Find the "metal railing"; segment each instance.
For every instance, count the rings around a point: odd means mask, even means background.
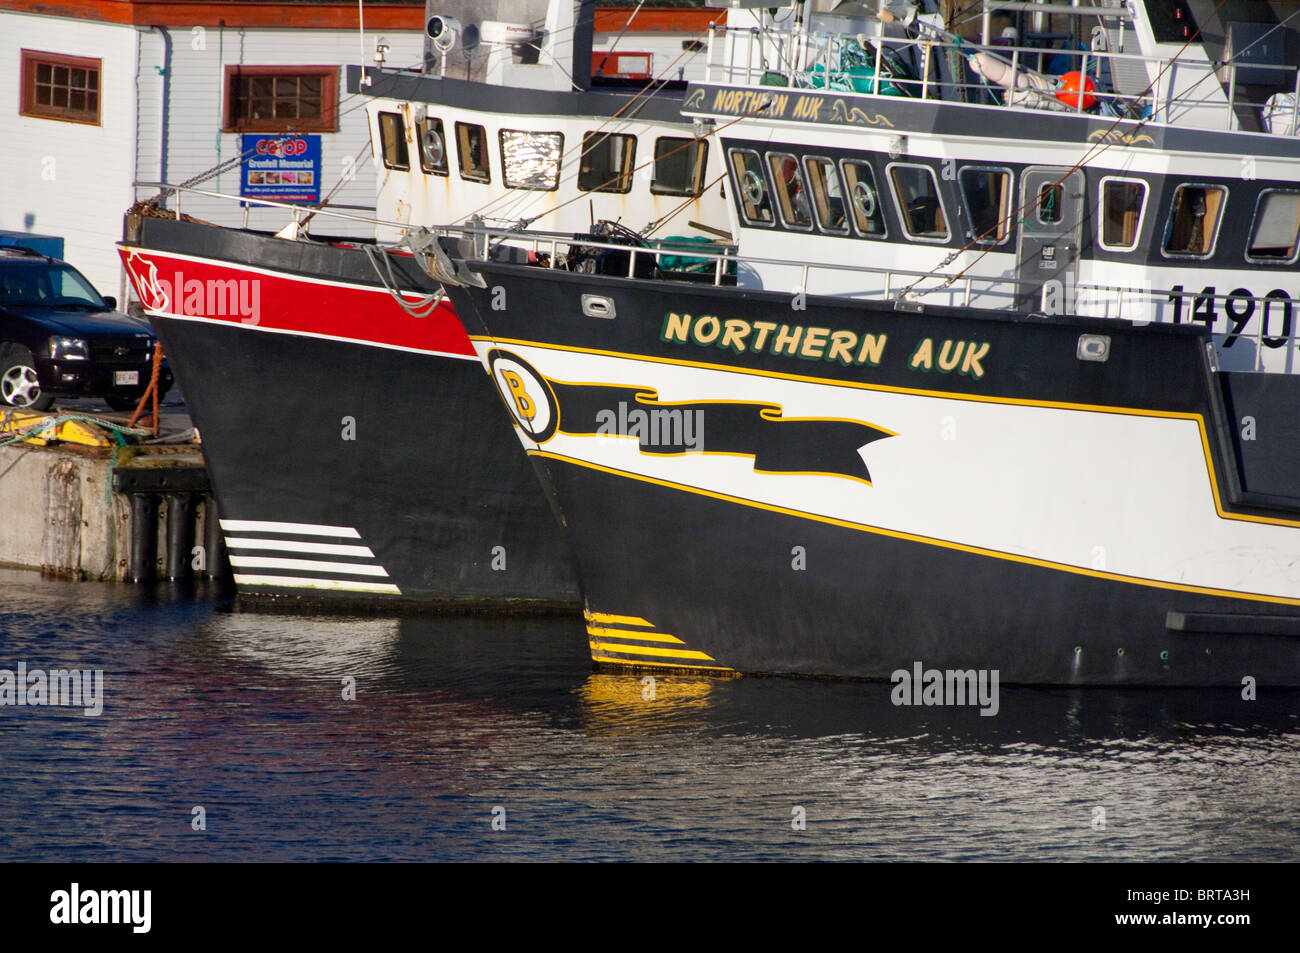
[[[1274,98],[1258,102],[1240,98],[1236,61],[1224,63],[1098,50],[1049,49],[1014,45],[985,46],[955,37],[871,37],[870,70],[845,70],[845,49],[862,48],[857,36],[822,33],[764,31],[713,25],[710,29],[704,82],[773,90],[773,83],[782,83],[794,90],[830,90],[856,96],[905,96],[923,101],[994,105],[1029,111],[1058,111],[1147,120],[1155,124],[1201,128],[1241,129],[1238,109],[1258,110],[1260,117],[1289,114],[1292,134],[1300,133],[1300,71],[1296,67],[1250,63],[1250,70],[1272,71],[1288,78],[1290,103]],[[1055,73],[1079,72],[1094,84],[1091,90],[1058,89],[1033,83],[1056,79],[1039,71],[1045,58],[1064,57],[1070,68]],[[965,58],[977,53],[997,59],[1015,85],[1022,81],[1028,85],[1011,89],[985,79],[969,66]],[[961,76],[939,81],[932,76],[935,57],[958,53]],[[1114,89],[1115,74],[1144,75],[1150,86],[1126,94]],[[888,76],[890,59],[919,64],[914,76]]]
[[[740,254],[732,245],[719,248],[666,241],[637,246],[566,232],[528,231],[483,225],[441,225],[423,229],[430,235],[467,239],[475,260],[490,261],[501,246],[508,246],[530,251],[536,263],[547,257],[545,268],[558,269],[577,252],[606,251],[628,254],[626,277],[635,278],[647,255],[663,280],[673,280],[673,272],[662,269],[663,258],[686,257],[709,263],[713,286],[722,286],[730,276],[798,272],[798,282],[790,294],[819,294],[816,281],[828,275],[859,276],[866,279],[857,290],[827,294],[848,299],[890,301],[901,310],[917,310],[926,303],[993,311],[1034,309],[1023,307],[1028,299],[1042,305],[1044,284],[1007,275],[990,276],[856,264],[802,262]],[[1058,313],[1145,323],[1174,323],[1168,316],[1188,312],[1187,324],[1195,321],[1194,306],[1238,316],[1238,327],[1227,332],[1224,341],[1252,341],[1255,345],[1255,370],[1264,370],[1264,354],[1300,346],[1300,300],[1271,295],[1186,293],[1191,302],[1176,306],[1170,292],[1146,286],[1071,282],[1062,285],[1072,304]],[[333,208],[234,195],[194,187],[156,183],[136,183],[177,198],[175,215],[180,218],[180,194],[186,193],[233,202],[243,202],[287,211],[293,223],[313,215],[402,230],[419,231],[408,223],[352,214]],[[1241,309],[1247,307],[1260,318],[1254,331],[1247,333]],[[409,257],[410,251],[379,243],[378,249]],[[1300,373],[1300,362],[1292,358],[1289,372]],[[424,289],[408,289],[411,294],[424,294]],[[1274,313],[1280,326],[1271,328]],[[362,244],[372,240],[352,239]]]
[[[290,211],[294,225],[302,226],[304,217],[325,216],[364,224],[405,229],[410,228],[410,223],[395,222],[368,216],[356,215],[339,209],[357,209],[361,206],[329,206],[284,202],[258,197],[234,195],[190,186],[157,182],[137,181],[132,183],[134,189],[156,189],[164,203],[169,195],[175,199],[174,216],[179,221],[182,217],[182,193],[240,203],[245,206],[245,228],[247,221],[247,209],[252,206],[260,206]]]

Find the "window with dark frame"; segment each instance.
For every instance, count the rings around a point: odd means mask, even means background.
[[[950,236],[936,178],[933,169],[929,166],[899,163],[891,166],[888,170],[903,227],[909,238],[922,241],[947,241]]]
[[[1100,244],[1103,249],[1110,251],[1133,251],[1137,246],[1148,188],[1145,181],[1114,178],[1107,178],[1101,183],[1101,204],[1102,208]]]
[[[1012,173],[1007,169],[980,167],[963,167],[958,176],[961,196],[970,224],[970,238],[979,245],[999,245],[1009,237],[1011,224],[1010,199],[1012,192]]]
[[[805,157],[804,163],[811,192],[818,226],[821,231],[836,234],[848,234],[849,228],[843,191],[835,165],[831,159],[819,157]]]
[[[406,140],[403,114],[392,112],[378,112],[378,119],[382,159],[387,168],[401,170],[409,170],[409,157]]]
[[[20,114],[33,117],[96,125],[100,124],[101,60],[25,49],[21,51],[21,85]]]
[[[563,135],[558,132],[542,132],[504,129],[499,131],[503,182],[507,188],[528,190],[551,191],[558,189],[563,148]]]
[[[333,132],[338,130],[338,71],[336,67],[288,67],[227,65],[226,71],[224,132]]]
[[[1212,254],[1228,189],[1222,186],[1181,184],[1175,189],[1164,245],[1164,251],[1167,255],[1206,258]]]
[[[485,183],[490,182],[490,170],[486,132],[483,126],[456,122],[456,128],[459,169],[462,178],[471,181]]]
[[[433,116],[417,122],[417,133],[422,170],[427,174],[448,176],[448,166],[446,144],[442,120]]]
[[[788,227],[809,230],[812,226],[812,212],[799,162],[793,155],[782,153],[767,153],[767,159],[783,223]]]
[[[731,151],[732,170],[737,183],[736,193],[743,218],[750,224],[769,226],[775,224],[761,159],[755,151],[737,149]]]
[[[655,142],[654,161],[651,192],[655,194],[698,196],[703,190],[708,147],[706,140],[671,137],[658,137]]]
[[[1274,189],[1267,189],[1259,195],[1246,256],[1248,260],[1265,262],[1290,263],[1295,261],[1300,250],[1300,192]]]
[[[630,135],[594,132],[584,133],[578,180],[578,188],[583,191],[627,193],[631,190],[633,173],[635,166],[636,136]]]
[[[862,237],[885,239],[888,233],[883,214],[882,204],[879,200],[874,173],[870,164],[862,161],[842,160],[841,167],[845,180],[854,227]]]
[[[1062,186],[1060,182],[1041,185],[1036,205],[1038,221],[1043,224],[1056,224],[1060,222],[1062,217]]]

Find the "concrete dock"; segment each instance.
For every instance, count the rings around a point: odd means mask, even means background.
[[[0,420],[0,566],[41,570],[45,574],[68,579],[110,581],[188,580],[228,573],[200,445],[182,409],[164,407],[158,437],[122,433],[128,416],[76,405],[97,403],[84,401],[61,406],[42,415],[24,414],[7,407]]]

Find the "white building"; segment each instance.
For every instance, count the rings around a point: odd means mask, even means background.
[[[364,4],[364,39],[359,31],[357,2],[190,2],[186,0],[64,0],[55,7],[40,0],[5,0],[0,22],[0,229],[63,236],[66,257],[103,292],[125,299],[125,286],[114,245],[120,237],[123,213],[136,201],[157,193],[136,183],[183,183],[239,156],[244,134],[297,132],[320,141],[320,173],[310,188],[323,198],[342,178],[330,204],[372,209],[375,204],[375,173],[370,160],[364,96],[347,93],[345,67],[363,60],[373,66],[378,41],[386,43],[385,66],[419,68],[425,61],[425,0]],[[698,9],[657,10],[643,7],[604,68],[636,77],[663,72],[721,11]],[[466,25],[490,16],[544,22],[546,0],[453,0],[430,3],[428,8],[459,17]],[[190,196],[181,203],[185,213],[219,224],[242,225],[245,216],[238,203]],[[631,8],[596,9],[593,54],[608,49],[628,24]],[[237,164],[200,187],[239,195],[242,170]],[[485,55],[458,50],[448,72],[481,74]],[[251,227],[278,228],[286,222],[284,212],[254,208],[247,219]],[[331,220],[329,233],[364,234],[366,229]],[[703,54],[688,59],[702,68]]]
[[[53,16],[48,5],[28,0],[9,0],[0,14],[0,103],[0,136],[4,173],[0,178],[0,228],[64,236],[66,257],[104,293],[121,295],[120,271],[114,246],[121,233],[122,214],[136,200],[154,193],[134,186],[138,182],[182,182],[240,154],[242,133],[300,131],[320,135],[323,195],[358,154],[362,157],[354,176],[335,194],[335,202],[369,207],[374,205],[374,175],[366,156],[368,134],[359,96],[350,98],[342,87],[345,66],[362,56],[355,4],[210,3],[65,0]],[[371,59],[381,32],[390,46],[389,64],[419,65],[423,56],[423,3],[412,5],[366,6],[366,56]],[[239,224],[243,215],[235,202],[186,200],[185,212],[222,224]],[[262,103],[248,98],[254,84],[282,98],[269,100],[284,112],[302,114],[291,120],[265,120],[246,115]],[[239,168],[209,180],[204,187],[238,194]],[[253,212],[250,225],[266,214]]]

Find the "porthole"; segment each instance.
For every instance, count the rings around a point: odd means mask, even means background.
[[[877,206],[876,197],[873,189],[867,182],[859,180],[854,186],[852,192],[854,206],[864,218],[870,218],[875,215]]]

